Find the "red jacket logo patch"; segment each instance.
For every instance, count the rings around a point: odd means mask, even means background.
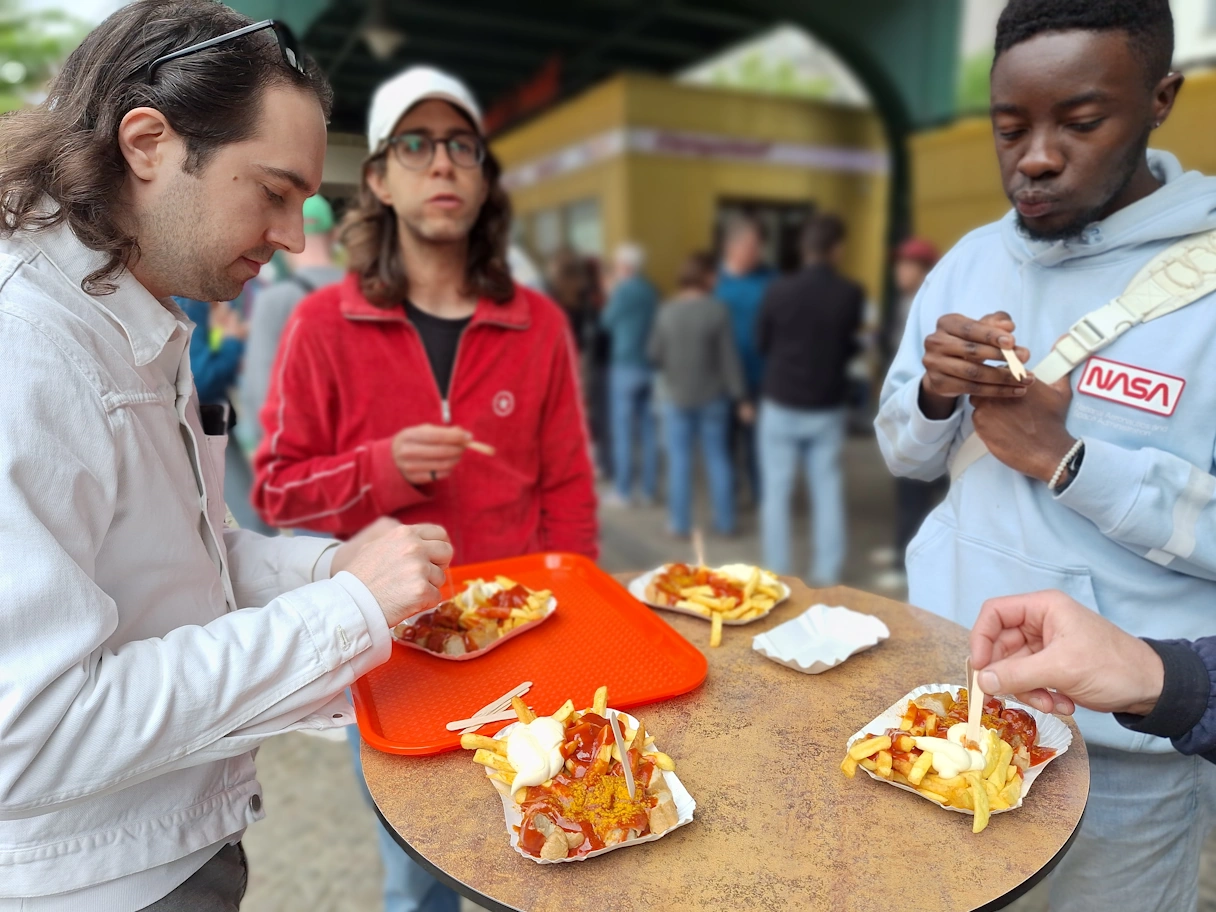
[[[505,390],[501,390],[493,397],[492,406],[494,413],[500,417],[507,417],[513,413],[515,409],[515,398],[512,392]]]
[[[1173,415],[1185,386],[1183,379],[1100,358],[1093,357],[1085,365],[1078,391],[1082,393],[1167,417]]]

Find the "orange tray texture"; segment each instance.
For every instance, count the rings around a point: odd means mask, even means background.
[[[557,610],[546,622],[474,660],[452,663],[394,643],[391,660],[355,682],[353,693],[360,734],[371,747],[390,753],[425,756],[459,748],[459,733],[446,731],[446,723],[465,718],[524,681],[534,682],[524,701],[541,713],[555,712],[568,697],[579,707],[588,706],[598,685],[608,685],[610,705],[622,709],[666,699],[694,690],[706,678],[706,657],[611,577],[583,556],[549,553],[452,568],[451,576],[458,590],[466,580],[504,575],[532,589],[550,589],[557,600]],[[491,735],[509,722],[487,724],[479,732]]]

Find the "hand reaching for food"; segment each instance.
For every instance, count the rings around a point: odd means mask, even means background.
[[[441,588],[445,579],[445,571],[453,558],[453,549],[446,531],[440,526],[430,524],[401,525],[362,547],[344,568],[364,583],[380,605],[389,626],[393,627],[409,617],[433,607],[442,601]]]
[[[1045,591],[988,600],[983,606],[971,633],[972,664],[980,671],[980,682],[986,693],[1016,693],[1018,699],[1044,712],[1073,713],[1075,704],[1100,712],[1126,712],[1143,716],[1152,710],[1163,691],[1164,671],[1161,658],[1146,642],[1126,633],[1098,614],[1058,591]]]

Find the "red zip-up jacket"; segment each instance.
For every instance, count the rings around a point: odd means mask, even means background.
[[[300,302],[284,329],[261,416],[265,434],[255,458],[254,506],[270,526],[306,528],[348,538],[381,516],[392,516],[404,523],[434,522],[447,528],[455,549],[455,562],[463,564],[541,551],[566,551],[597,557],[596,499],[577,372],[577,356],[564,313],[546,297],[521,285],[507,304],[481,299],[459,342],[446,401],[442,399],[419,334],[402,308],[378,309],[363,296],[353,273],[340,283],[317,291]],[[458,425],[497,450],[492,458],[469,449],[447,479],[417,487],[404,479],[392,457],[391,440],[402,428],[425,423]]]

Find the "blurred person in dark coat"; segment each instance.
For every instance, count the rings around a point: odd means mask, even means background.
[[[844,223],[835,215],[813,216],[803,233],[803,268],[795,274],[777,279],[768,287],[757,322],[756,340],[764,365],[757,438],[761,468],[761,521],[765,565],[780,574],[793,572],[790,550],[792,501],[799,464],[804,464],[811,495],[813,557],[808,579],[814,587],[839,583],[845,557],[846,519],[841,451],[845,440],[849,386],[846,367],[858,350],[857,336],[863,316],[864,292],[860,285],[838,273],[846,234]]]

